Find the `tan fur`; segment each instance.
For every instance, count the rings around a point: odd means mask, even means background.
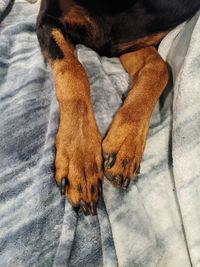
[[[115,46],[114,45],[114,50],[121,51],[125,51],[131,48],[131,49],[136,50],[146,47],[159,44],[160,41],[165,37],[168,32],[169,31],[164,31],[166,32],[161,32],[157,34],[155,34],[134,40],[130,42],[122,43]]]
[[[134,176],[140,164],[146,141],[150,117],[154,106],[166,85],[168,80],[168,71],[165,63],[161,58],[155,48],[149,47],[137,51],[122,55],[120,59],[122,64],[133,80],[133,85],[123,105],[116,115],[113,121],[106,137],[103,142],[103,150],[104,154],[116,153],[116,161],[114,165],[111,169],[107,169],[105,173],[108,177],[114,177],[117,175],[122,175],[124,179],[129,179]],[[124,167],[123,161],[126,161],[126,166]],[[114,180],[112,184],[116,185]]]
[[[51,65],[56,87],[56,95],[59,103],[60,111],[60,123],[56,139],[56,179],[58,184],[60,184],[62,178],[65,177],[69,179],[69,186],[67,190],[67,195],[69,200],[74,206],[78,206],[81,199],[88,203],[92,201],[97,202],[98,196],[98,179],[102,179],[102,171],[101,167],[102,163],[101,156],[101,137],[95,121],[90,99],[89,84],[86,74],[82,66],[74,55],[74,49],[72,45],[66,42],[60,30],[56,29],[52,31],[52,35],[57,44],[60,48],[64,55],[64,59],[60,59],[53,61],[49,60]]]
[[[64,37],[62,33],[59,29],[53,29],[51,33],[54,40],[64,55],[63,59],[51,60],[45,51],[45,55],[51,66],[54,78],[56,89],[56,95],[59,103],[60,111],[60,123],[56,139],[56,180],[59,185],[64,177],[68,178],[69,182],[66,193],[70,202],[77,207],[82,199],[85,203],[97,202],[98,198],[98,179],[102,179],[103,175],[102,164],[102,152],[101,146],[102,138],[97,127],[94,116],[90,98],[89,82],[85,71],[83,67],[74,55],[74,47]],[[168,80],[168,72],[165,64],[158,54],[155,48],[151,47],[147,47],[134,52],[122,55],[120,59],[124,67],[133,79],[133,85],[123,105],[116,115],[106,137],[103,142],[103,154],[116,153],[116,162],[112,168],[104,170],[106,176],[113,177],[117,175],[122,176],[124,180],[129,179],[135,175],[141,160],[145,145],[149,124],[150,116],[157,100],[162,92]],[[87,17],[79,16],[82,9],[74,8],[68,11],[68,16],[62,18],[70,23],[79,23],[77,24],[92,23]],[[160,40],[165,33],[148,38],[143,38],[142,42],[146,45]],[[141,44],[141,40],[137,40],[134,44]],[[112,184],[116,185],[115,180]]]

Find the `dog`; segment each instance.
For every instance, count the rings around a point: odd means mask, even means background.
[[[155,48],[169,31],[182,22],[192,17],[200,7],[200,0],[175,0],[171,1],[161,0],[56,0],[42,0],[36,26],[36,31],[43,55],[51,67],[56,89],[56,95],[60,110],[60,123],[55,142],[56,148],[56,157],[55,162],[56,170],[55,179],[61,190],[61,194],[66,195],[73,207],[80,209],[86,215],[96,215],[98,198],[102,192],[102,184],[104,176],[116,187],[127,189],[131,180],[139,171],[141,159],[145,146],[151,114],[156,103],[168,82],[168,68]],[[114,57],[119,57],[124,68],[132,79],[134,85],[130,90],[122,106],[116,114],[105,137],[101,136],[96,123],[90,98],[89,82],[84,69],[76,57],[74,52],[76,44],[82,44],[94,50],[101,56]]]

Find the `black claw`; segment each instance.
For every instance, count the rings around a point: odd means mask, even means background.
[[[129,179],[125,179],[125,180],[122,186],[123,189],[127,189],[130,183],[130,180]]]
[[[116,154],[114,153],[112,153],[109,157],[107,161],[105,161],[104,166],[105,170],[107,168],[108,169],[112,168],[114,166],[116,158]]]
[[[118,175],[116,176],[115,176],[114,180],[117,184],[118,186],[122,186],[123,178],[122,176]]]
[[[87,211],[84,207],[81,207],[81,209],[85,216],[88,216],[89,215]]]
[[[126,94],[123,93],[121,96],[122,103],[123,101],[124,103],[124,101],[126,98]]]
[[[60,187],[61,195],[65,195],[68,185],[69,187],[69,182],[68,178],[65,177],[61,179]]]
[[[81,209],[85,216],[89,215],[89,211],[86,203],[82,200],[81,199],[80,204]]]
[[[97,214],[96,204],[92,201],[90,207],[90,209],[92,216],[98,215]]]
[[[98,179],[98,187],[99,195],[103,194],[102,193],[102,180],[100,179]]]
[[[111,175],[107,174],[105,174],[106,178],[110,181],[112,182],[113,181],[113,177]]]
[[[73,209],[77,215],[78,215],[80,207],[81,206],[75,207],[73,205]]]
[[[136,169],[136,174],[140,174],[141,166],[140,168],[140,164],[137,170]]]

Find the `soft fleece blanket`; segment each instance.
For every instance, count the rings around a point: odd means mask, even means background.
[[[159,47],[159,52],[168,63],[172,71],[173,78],[162,95],[153,113],[146,147],[141,165],[141,172],[136,181],[132,182],[127,192],[115,189],[106,181],[104,185],[104,197],[99,204],[97,217],[86,217],[81,214],[77,216],[66,199],[60,195],[54,181],[54,141],[59,119],[58,104],[55,97],[54,87],[49,67],[45,63],[39,47],[35,32],[35,24],[39,3],[34,1],[16,0],[14,4],[12,0],[0,0],[0,17],[2,21],[0,27],[0,267],[32,267],[93,266],[116,267],[179,267],[200,266],[200,18],[198,13],[189,21],[179,26],[167,35]],[[98,124],[103,136],[121,103],[122,96],[127,93],[130,81],[117,58],[100,58],[94,51],[82,46],[77,46],[77,55],[87,71],[91,85],[91,95]]]

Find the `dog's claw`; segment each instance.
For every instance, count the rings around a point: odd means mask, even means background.
[[[69,186],[69,182],[68,178],[65,177],[61,179],[60,187],[61,195],[65,195],[67,188],[68,184]]]
[[[140,168],[140,164],[137,170],[136,169],[136,174],[140,174],[141,166]]]
[[[89,215],[89,211],[86,203],[82,200],[81,199],[80,204],[81,209],[85,216]]]
[[[106,178],[110,181],[112,182],[113,181],[113,177],[111,175],[107,174],[105,174]]]
[[[90,206],[91,208],[90,209],[92,217],[93,216],[97,215],[97,213],[96,204],[92,201]]]
[[[123,177],[119,175],[117,175],[116,177],[115,175],[114,181],[116,182],[118,186],[121,186],[123,181]]]
[[[100,179],[98,179],[98,187],[99,195],[102,194],[102,180]]]
[[[130,183],[130,180],[129,179],[125,179],[125,182],[124,180],[122,187],[124,188],[122,189],[127,189]]]
[[[77,215],[78,215],[80,207],[80,206],[77,207],[73,206],[73,209]]]
[[[112,153],[108,158],[106,162],[105,160],[104,167],[105,169],[109,169],[113,167],[115,163],[116,158],[116,154],[114,153]]]

